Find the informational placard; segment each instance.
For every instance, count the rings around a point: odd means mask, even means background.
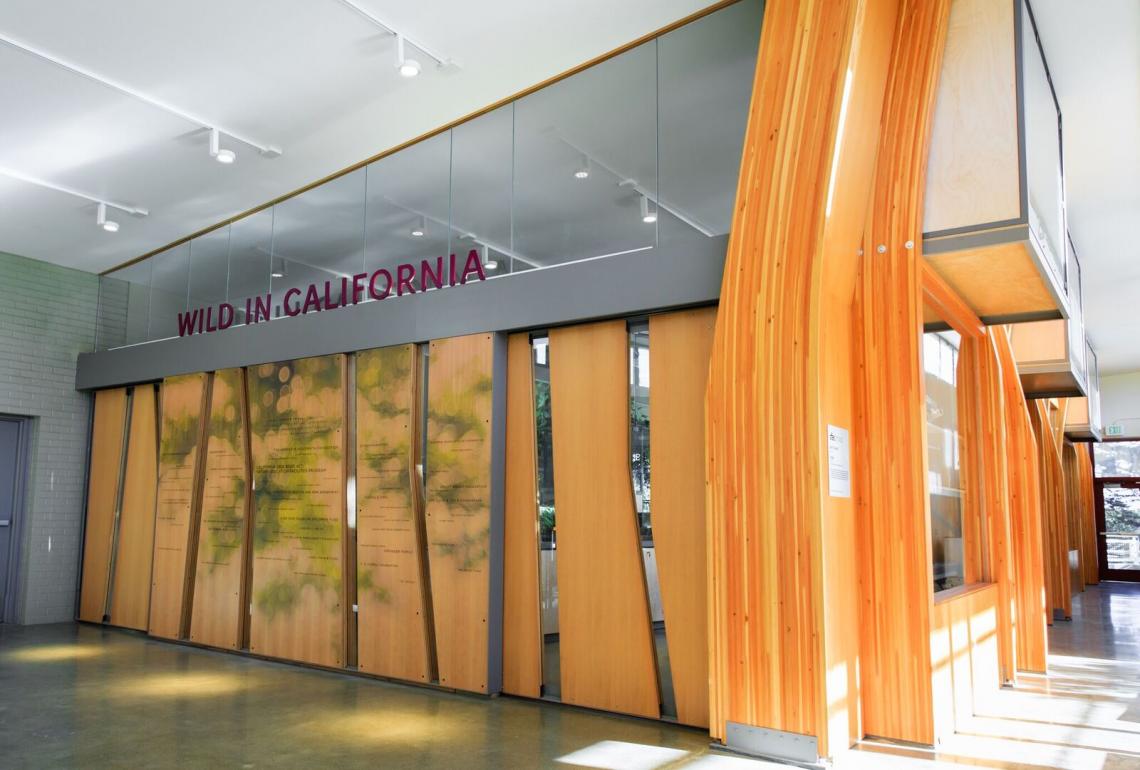
[[[829,495],[833,497],[846,498],[851,497],[849,431],[845,429],[829,424],[827,428]]]
[[[413,344],[359,352],[356,357],[356,510],[358,634],[358,666],[361,671],[415,681],[429,681],[431,674],[423,575],[425,552],[421,495],[417,495],[415,430],[418,392],[416,372],[417,348]]]
[[[344,356],[334,355],[251,367],[248,372],[251,453],[253,468],[253,556],[251,592],[250,651],[264,655],[337,667],[345,665],[345,612],[343,574],[343,543],[345,507]]]

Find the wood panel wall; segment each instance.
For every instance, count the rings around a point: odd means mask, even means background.
[[[1039,469],[1038,477],[1041,506],[1043,558],[1046,594],[1047,622],[1051,624],[1056,613],[1067,619],[1071,617],[1071,601],[1066,494],[1059,441],[1048,399],[1035,399],[1030,402],[1029,412],[1036,440]]]
[[[415,438],[419,416],[418,350],[414,344],[363,351],[356,355],[356,519],[358,630],[358,666],[362,671],[424,683],[433,679],[424,581],[425,549],[423,510],[419,504],[416,444]]]
[[[158,432],[155,385],[146,384],[134,387],[132,392],[130,425],[123,477],[122,501],[118,531],[109,622],[114,625],[145,631],[148,624],[157,488]]]
[[[1081,520],[1080,529],[1082,540],[1082,567],[1083,579],[1086,585],[1094,585],[1099,583],[1099,574],[1093,464],[1090,445],[1078,445],[1076,449],[1076,459],[1080,476],[1079,485],[1079,492],[1081,499],[1079,515]]]
[[[561,694],[565,703],[658,718],[660,701],[654,645],[630,472],[629,343],[625,321],[611,321],[552,330],[549,337],[555,500],[558,528],[558,600]]]
[[[931,649],[935,711],[935,726],[936,742],[942,742],[957,730],[966,727],[976,712],[976,706],[992,698],[1001,686],[998,617],[999,590],[996,584],[982,584],[952,592],[952,596],[936,599],[932,611]]]
[[[850,334],[857,250],[861,247],[889,64],[897,54],[899,4],[892,2],[851,3],[802,1],[766,7],[706,396],[707,505],[710,577],[710,732],[723,740],[728,721],[817,736],[820,755],[831,756],[859,737],[859,617],[866,609],[859,602],[854,498],[830,495],[826,457],[829,425],[851,431],[851,457],[860,456],[850,373],[857,371]]]
[[[199,532],[189,639],[215,647],[240,649],[244,647],[249,614],[247,573],[250,532],[250,488],[248,419],[244,369],[236,368],[214,373],[204,450],[205,464],[198,528]]]
[[[700,727],[708,726],[708,626],[705,517],[704,448],[704,414],[698,407],[705,393],[716,315],[716,307],[654,315],[649,318],[649,355],[651,381],[650,410],[650,454],[653,470],[651,520],[672,680],[678,721]]]
[[[115,508],[117,501],[126,417],[127,392],[125,388],[119,388],[95,392],[83,559],[83,569],[80,591],[79,620],[101,623],[104,619],[111,558]]]
[[[532,351],[528,332],[509,336],[508,346],[505,494],[503,633],[503,692],[535,698],[541,696],[543,639],[540,618],[535,402]],[[702,573],[699,587],[704,590],[704,577]],[[702,616],[700,622],[702,629],[707,621]],[[704,686],[707,703],[707,681]]]
[[[250,410],[249,416],[253,478],[253,559],[251,593],[250,650],[258,654],[329,666],[342,666],[346,663],[348,613],[351,609],[345,599],[346,438],[345,356],[332,355],[251,367],[247,373]]]
[[[1007,488],[1009,502],[1010,536],[1014,582],[1016,669],[1037,673],[1045,673],[1047,662],[1046,610],[1039,475],[1036,439],[1006,328],[990,328],[989,333],[998,355],[1005,406]]]
[[[488,692],[491,565],[491,436],[493,365],[493,337],[487,333],[430,342],[428,385],[427,466],[427,537],[439,681],[440,685],[477,692]]]
[[[210,376],[204,373],[165,378],[162,387],[158,478],[149,622],[149,634],[176,639],[185,637],[188,632],[190,606],[188,601],[194,562],[197,513],[201,489],[201,450],[207,413]]]
[[[867,734],[931,745],[935,741],[930,646],[933,587],[927,469],[924,383],[920,355],[923,304],[921,251],[925,179],[933,106],[949,15],[949,0],[900,4],[900,19],[884,107],[875,182],[860,267],[857,330],[861,364],[859,415],[864,475],[859,510],[861,589],[864,611],[861,628],[863,729]]]

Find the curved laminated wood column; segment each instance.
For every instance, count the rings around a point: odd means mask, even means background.
[[[1029,412],[1036,440],[1039,466],[1039,492],[1041,503],[1043,561],[1045,578],[1047,621],[1051,625],[1054,613],[1059,610],[1066,619],[1071,618],[1071,600],[1068,559],[1068,536],[1065,486],[1061,455],[1056,429],[1047,399],[1035,399],[1030,404]]]
[[[1046,669],[1047,641],[1046,628],[1047,615],[1045,597],[1038,453],[1027,401],[1023,393],[1007,330],[1000,328],[989,330],[1001,365],[1002,386],[1005,399],[1007,478],[1009,500],[1011,547],[1014,582],[1016,661],[1017,669],[1042,674]]]
[[[863,489],[859,494],[861,593],[864,610],[861,627],[863,730],[867,734],[925,744],[934,743],[930,634],[933,590],[927,473],[924,383],[920,355],[923,291],[922,235],[923,197],[934,100],[949,15],[949,0],[902,2],[881,126],[877,166],[860,269],[857,334],[862,370],[859,405]]]
[[[155,385],[148,384],[135,387],[132,392],[130,425],[123,477],[122,499],[110,607],[110,624],[145,631],[148,623],[157,487],[158,433]]]
[[[1085,585],[1094,585],[1099,583],[1094,482],[1094,472],[1091,453],[1091,445],[1076,446],[1076,458],[1080,475],[1079,492],[1081,499],[1079,515],[1081,519],[1080,529],[1082,540],[1082,574]]]
[[[829,432],[841,446],[844,432],[854,433],[852,378],[856,375],[851,329],[857,253],[863,234],[888,67],[893,57],[899,3],[892,1],[791,0],[767,4],[717,321],[706,397],[707,517],[709,581],[710,733],[723,740],[732,722],[814,737],[819,756],[831,756],[858,739],[859,660],[856,534],[849,478],[837,476],[833,489],[827,466]]]
[[[558,538],[557,565],[561,695],[563,702],[655,718],[659,716],[659,690],[643,561],[634,506],[630,468],[629,343],[626,322],[618,320],[554,329],[549,335],[553,450]]]
[[[505,490],[503,633],[503,692],[536,698],[541,696],[543,643],[540,618],[535,406],[532,352],[529,333],[512,334],[508,341]]]

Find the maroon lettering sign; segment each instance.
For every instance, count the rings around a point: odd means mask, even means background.
[[[411,262],[396,265],[395,274],[385,268],[341,278],[339,282],[325,281],[323,285],[309,284],[305,290],[295,287],[288,289],[283,297],[282,312],[291,317],[357,305],[367,297],[379,301],[391,297],[466,284],[469,279],[482,281],[486,279],[478,251],[473,249],[469,253],[461,270],[457,270],[456,255],[452,253],[446,263],[442,256],[433,260],[422,259],[418,267]],[[214,306],[202,307],[178,314],[179,337],[225,330],[236,324],[236,310],[232,304],[224,302]],[[245,325],[271,321],[272,293],[245,299],[244,309]]]

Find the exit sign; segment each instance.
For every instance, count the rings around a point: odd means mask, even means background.
[[[1119,436],[1123,435],[1123,427],[1118,424],[1115,424],[1106,426],[1106,436]]]

